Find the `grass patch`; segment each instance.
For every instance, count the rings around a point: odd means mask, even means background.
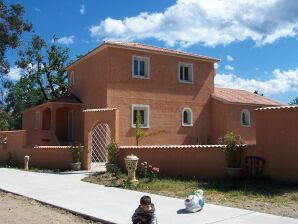
[[[181,198],[181,199],[185,198],[187,194],[195,190],[200,189],[204,190],[204,196],[207,203],[215,204],[248,209],[280,215],[284,215],[292,217],[298,218],[298,185],[290,183],[275,181],[270,179],[246,180],[247,179],[239,180],[224,179],[222,180],[202,180],[192,179],[170,178],[155,178],[151,181],[147,178],[139,178],[139,183],[136,185],[131,185],[126,182],[126,175],[122,173],[116,175],[112,173],[105,173],[103,174],[97,174],[93,176],[85,177],[83,181],[99,184],[112,187],[117,187],[162,195],[167,196]]]

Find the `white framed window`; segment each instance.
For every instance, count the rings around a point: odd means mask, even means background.
[[[241,112],[241,125],[244,126],[250,127],[251,123],[250,122],[250,114],[249,110],[245,109],[244,108]]]
[[[68,84],[69,86],[73,86],[74,84],[74,71],[71,71],[68,76]]]
[[[192,110],[189,108],[184,108],[182,111],[182,126],[193,126]]]
[[[35,129],[40,129],[41,125],[41,115],[40,111],[36,111],[35,114]]]
[[[184,83],[193,83],[193,65],[194,64],[190,63],[179,62],[179,73],[178,71],[179,77],[179,82]]]
[[[132,59],[132,76],[135,77],[140,78],[149,79],[150,75],[150,58],[146,57],[137,56],[133,56]]]
[[[141,120],[141,128],[148,128],[150,127],[149,122],[149,105],[132,104],[131,122],[132,127],[135,128],[136,126],[137,117],[137,113],[138,111],[140,112]]]

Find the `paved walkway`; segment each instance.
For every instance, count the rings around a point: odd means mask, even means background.
[[[131,223],[131,216],[140,201],[138,200],[144,194],[140,192],[102,186],[83,182],[79,180],[89,174],[85,172],[75,172],[55,174],[50,174],[29,172],[12,169],[0,168],[0,189],[28,197],[62,208],[92,217],[102,221],[106,221],[112,223],[126,224]],[[199,213],[187,214],[181,212],[184,207],[183,200],[179,199],[155,195],[151,194],[152,200],[155,204],[157,210],[158,224],[167,224],[171,223],[176,224],[210,224],[214,223],[221,224],[298,224],[298,219],[277,216],[246,210],[214,205],[210,204],[206,204],[203,210]]]

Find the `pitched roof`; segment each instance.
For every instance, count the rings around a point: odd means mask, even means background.
[[[214,63],[220,61],[219,59],[191,53],[172,49],[167,48],[163,48],[139,43],[126,42],[110,41],[106,41],[94,49],[90,51],[83,56],[72,63],[65,68],[69,69],[74,65],[90,57],[96,53],[107,47],[114,47],[130,49],[143,51],[159,53],[160,54],[165,54],[183,57],[189,57],[189,58],[202,60],[209,61]]]
[[[138,49],[144,50],[155,51],[161,53],[166,53],[178,55],[194,57],[200,59],[211,60],[209,61],[218,62],[219,60],[220,59],[205,56],[182,51],[166,48],[159,47],[150,45],[146,45],[141,43],[125,42],[108,41],[104,43],[110,45],[112,45],[117,46],[115,45],[121,46]]]
[[[239,104],[243,104],[262,105],[279,106],[283,105],[282,103],[272,100],[263,96],[261,96],[252,92],[247,91],[243,90],[224,88],[214,88],[214,93],[212,94],[212,98],[219,100],[226,103]]]
[[[49,102],[60,103],[81,103],[81,101],[76,95],[72,94],[71,94],[69,95],[68,95],[60,97],[54,99],[49,101]]]

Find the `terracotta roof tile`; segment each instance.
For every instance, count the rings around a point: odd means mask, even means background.
[[[108,41],[104,44],[118,45],[126,47],[135,48],[144,50],[148,50],[160,52],[165,53],[181,55],[186,56],[195,57],[201,59],[209,60],[214,62],[218,62],[219,60],[220,59],[205,56],[182,51],[172,49],[164,48],[148,45],[142,44],[140,43],[126,42]]]
[[[71,95],[68,95],[60,97],[57,98],[49,101],[50,102],[68,103],[81,103],[81,101],[78,97],[73,94],[69,94]]]
[[[223,101],[227,103],[232,103],[260,105],[280,106],[285,104],[281,103],[259,95],[245,90],[232,89],[226,88],[214,88],[214,93],[212,94],[212,98],[217,99],[221,101]]]

